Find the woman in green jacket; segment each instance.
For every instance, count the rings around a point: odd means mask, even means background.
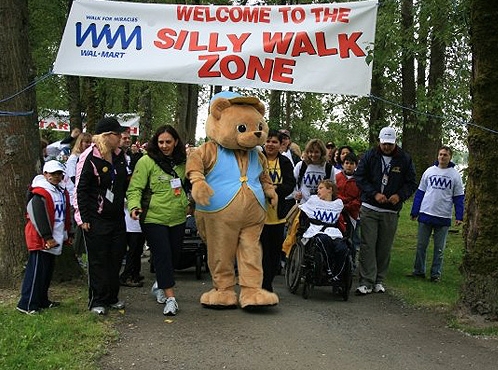
[[[176,130],[170,124],[159,127],[149,142],[147,148],[147,153],[137,162],[127,191],[128,209],[132,218],[141,220],[142,229],[145,234],[152,255],[152,259],[156,273],[156,281],[152,289],[158,303],[165,304],[163,314],[169,316],[176,315],[178,308],[173,289],[175,282],[173,274],[175,259],[179,257],[182,242],[185,230],[186,213],[188,204],[188,199],[185,189],[185,171],[186,153],[184,145]]]

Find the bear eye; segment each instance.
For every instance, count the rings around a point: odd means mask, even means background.
[[[260,132],[261,131],[263,130],[263,124],[259,124],[258,128]]]
[[[243,133],[247,131],[247,126],[244,124],[240,124],[242,125],[238,125],[237,128],[238,132]]]

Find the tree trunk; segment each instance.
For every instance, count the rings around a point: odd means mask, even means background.
[[[87,130],[92,133],[94,132],[96,124],[101,118],[102,116],[99,112],[98,105],[96,89],[97,91],[97,80],[93,77],[86,77],[83,79],[84,89],[84,100],[86,108],[87,118]]]
[[[282,95],[282,91],[276,90],[270,90],[269,108],[269,112],[268,114],[269,118],[268,123],[270,127],[278,130],[282,126],[281,121],[282,123],[282,104],[281,99]]]
[[[152,100],[151,95],[150,86],[144,84],[140,91],[139,111],[141,112],[140,121],[140,132],[139,141],[142,143],[146,143],[152,135]]]
[[[412,48],[402,48],[401,70],[402,78],[402,104],[405,108],[402,113],[403,121],[403,148],[412,155],[414,162],[419,148],[423,145],[423,140],[421,140],[417,119],[417,117],[413,112],[416,108],[416,93],[414,55]],[[402,0],[401,6],[402,26],[402,40],[405,45],[414,45],[414,29],[413,0]]]
[[[464,232],[465,251],[462,269],[465,281],[460,299],[461,307],[468,313],[482,315],[491,320],[498,320],[498,228],[496,224],[496,194],[498,187],[498,135],[498,101],[495,96],[498,86],[498,71],[496,64],[498,53],[496,46],[498,42],[498,9],[494,3],[487,0],[471,0],[471,41],[473,56],[473,75],[472,84],[473,110],[473,125],[469,126],[468,137],[469,154],[468,179],[466,190],[466,216]]]
[[[70,119],[70,126],[71,130],[74,128],[79,128],[81,131],[83,127],[82,122],[82,108],[80,90],[80,76],[66,76],[66,82],[68,97],[68,104]]]
[[[13,287],[19,284],[27,249],[25,244],[24,235],[26,204],[26,192],[29,184],[40,168],[40,139],[38,129],[35,89],[31,88],[16,96],[14,95],[33,82],[35,75],[30,54],[30,48],[28,40],[28,0],[3,0],[0,4],[0,54],[2,58],[0,65],[0,112],[0,139],[1,143],[0,158],[0,233],[0,287]]]
[[[195,143],[195,136],[197,123],[198,99],[199,90],[198,85],[186,84],[177,84],[177,101],[175,119],[178,132],[184,143]]]

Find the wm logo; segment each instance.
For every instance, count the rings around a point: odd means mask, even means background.
[[[120,25],[113,33],[109,24],[106,24],[102,29],[98,30],[95,23],[90,24],[84,31],[81,22],[77,22],[76,25],[76,46],[80,47],[83,45],[87,38],[91,37],[92,47],[95,48],[99,47],[104,39],[107,48],[112,49],[119,40],[120,42],[120,48],[126,50],[135,39],[135,50],[142,50],[141,26],[136,26],[128,37],[126,34],[126,29],[124,25]]]
[[[452,182],[450,178],[435,176],[430,176],[429,179],[430,185],[435,188],[444,189],[451,189],[452,187]]]
[[[320,174],[309,174],[308,172],[304,178],[303,183],[309,186],[317,186],[318,184],[322,179],[322,175]]]
[[[336,223],[338,219],[339,214],[334,215],[334,213],[333,212],[329,212],[317,210],[318,211],[314,211],[314,218],[320,221],[332,224]]]

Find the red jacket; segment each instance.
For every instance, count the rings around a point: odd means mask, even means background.
[[[25,226],[25,240],[29,251],[38,250],[44,250],[46,241],[43,238],[38,232],[35,226],[36,220],[31,220],[26,213],[27,223]],[[54,203],[52,197],[48,191],[40,187],[31,188],[32,193],[42,196],[45,200],[47,213],[51,227],[53,227],[55,215]],[[65,230],[69,233],[71,226],[71,219],[69,203],[69,195],[66,189],[64,191],[66,205],[65,214]]]
[[[343,201],[345,209],[352,218],[356,220],[359,218],[359,214],[361,205],[360,195],[361,197],[361,191],[358,187],[354,178],[355,177],[348,178],[342,171],[336,175],[336,183],[338,190],[338,197]]]

